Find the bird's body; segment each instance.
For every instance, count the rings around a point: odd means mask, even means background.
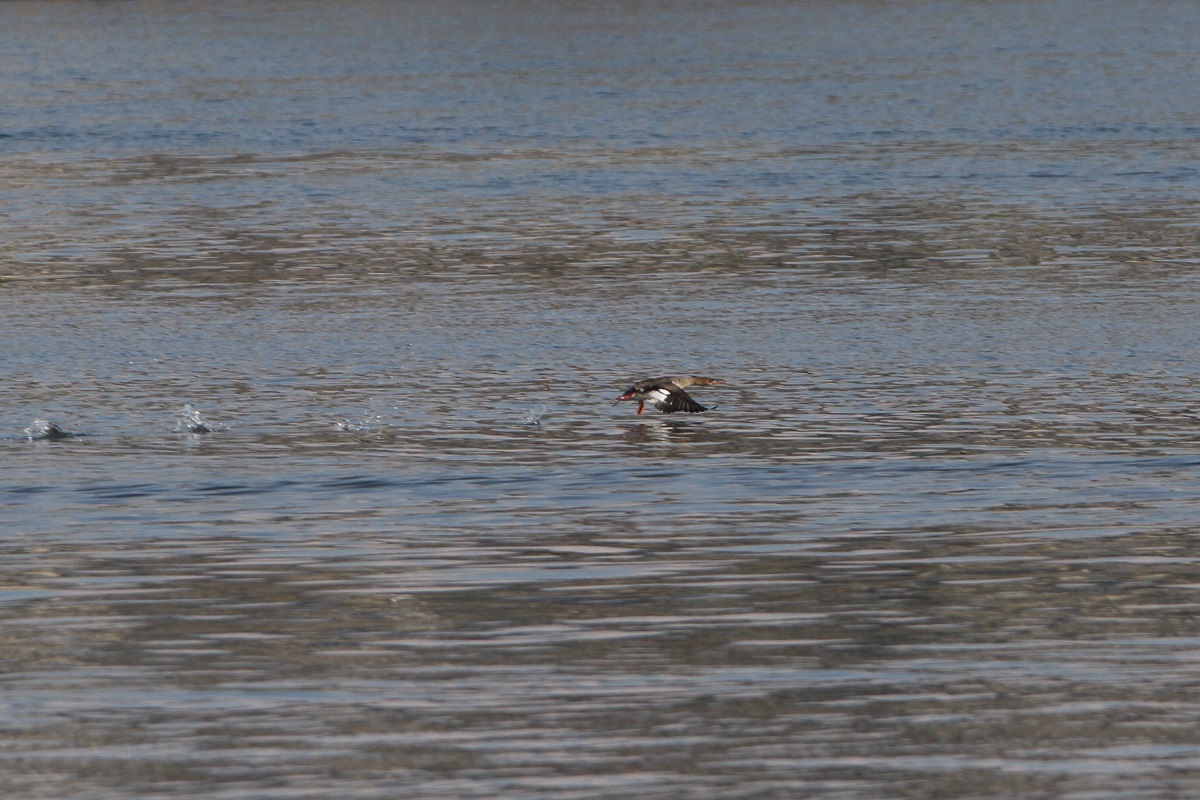
[[[647,402],[663,413],[672,413],[680,411],[691,413],[698,413],[708,410],[690,396],[684,389],[693,385],[723,385],[723,381],[711,378],[695,376],[666,376],[646,379],[637,382],[627,389],[616,401],[633,400],[638,401],[637,413],[641,415]]]

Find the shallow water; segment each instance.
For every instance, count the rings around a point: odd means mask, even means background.
[[[0,122],[0,788],[6,798],[546,797],[551,798],[1182,797],[1200,772],[1200,539],[1200,393],[1194,360],[1198,315],[1196,7],[1171,3],[496,3],[120,3],[0,3],[1,77],[10,96]],[[730,385],[696,389],[705,415],[641,415],[611,400],[633,379],[665,371],[717,375]]]

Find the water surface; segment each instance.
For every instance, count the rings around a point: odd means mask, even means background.
[[[1200,391],[1197,381],[1197,8],[1169,2],[834,3],[135,3],[0,3],[0,354],[0,787],[8,798],[546,797],[551,798],[1171,798],[1184,796],[1200,769],[1198,736]],[[690,371],[729,381],[696,391],[708,414],[664,416],[610,403],[633,378]]]

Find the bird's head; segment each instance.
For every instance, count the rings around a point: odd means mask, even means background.
[[[637,389],[636,386],[631,386],[615,399],[614,405],[619,402],[634,399],[637,393]]]

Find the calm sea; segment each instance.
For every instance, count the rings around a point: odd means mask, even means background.
[[[1162,1],[627,2],[420,0],[128,2],[0,2],[0,792],[6,800],[533,798],[552,800],[1180,799],[1194,795],[1200,763],[1200,4]],[[710,412],[667,416],[611,402],[634,379],[668,373],[711,375],[728,383],[695,391]]]

